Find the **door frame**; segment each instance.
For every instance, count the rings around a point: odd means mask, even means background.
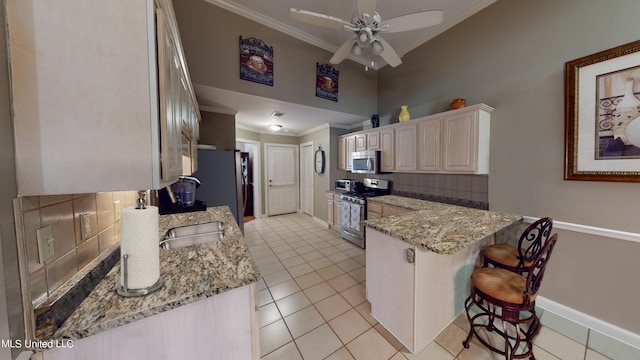
[[[253,179],[254,184],[253,188],[254,192],[254,205],[254,215],[256,219],[261,218],[264,214],[262,213],[261,192],[262,187],[261,166],[261,154],[260,143],[261,142],[242,138],[236,138],[236,142],[241,142],[250,144],[254,146],[254,157],[252,163]]]
[[[302,170],[308,167],[311,171],[311,187],[312,191],[310,204],[311,210],[311,216],[315,218],[314,203],[314,186],[315,182],[314,175],[314,154],[313,150],[314,148],[314,144],[313,140],[308,142],[304,142],[299,145],[300,149],[299,150],[300,155],[299,162],[300,175],[299,188],[300,199],[299,204],[299,212],[304,213],[303,205],[304,193],[304,186],[303,181]],[[309,159],[303,156],[304,153],[303,148],[311,147],[311,158]]]
[[[264,188],[265,204],[265,217],[269,217],[269,192],[266,186],[267,186],[266,176],[268,175],[268,152],[267,150],[268,146],[289,147],[294,149],[294,156],[298,159],[298,163],[296,163],[294,158],[294,166],[298,167],[294,173],[295,181],[297,181],[299,186],[295,187],[296,189],[296,209],[300,209],[300,194],[299,181],[300,183],[299,168],[300,164],[299,163],[300,156],[299,151],[299,146],[294,144],[270,143],[263,143],[264,155],[264,161],[262,165],[265,176]]]

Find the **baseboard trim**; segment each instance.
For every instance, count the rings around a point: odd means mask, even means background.
[[[640,243],[640,234],[604,228],[590,226],[559,221],[554,220],[553,224],[554,228],[582,233],[599,236]],[[538,219],[538,217],[524,216],[524,221],[528,223],[532,223]]]
[[[536,305],[543,309],[581,325],[594,330],[612,338],[635,348],[640,349],[640,335],[624,329],[594,317],[541,296],[536,297]]]
[[[329,224],[325,221],[321,219],[314,216],[313,215],[313,220],[319,223],[325,227],[329,228]]]

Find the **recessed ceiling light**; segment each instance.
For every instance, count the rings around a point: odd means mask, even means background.
[[[278,124],[271,124],[270,126],[269,124],[269,129],[273,131],[280,131],[282,128],[282,126]]]

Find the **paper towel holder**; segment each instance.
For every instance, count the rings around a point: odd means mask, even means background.
[[[148,287],[139,289],[128,289],[128,255],[124,254],[122,257],[122,268],[124,280],[124,284],[119,285],[116,290],[117,294],[126,297],[131,297],[142,296],[147,295],[154,292],[158,290],[163,286],[164,282],[160,276],[156,283]]]
[[[152,285],[148,287],[139,289],[129,289],[128,286],[128,262],[129,254],[122,254],[122,260],[123,284],[119,284],[116,290],[117,294],[126,297],[131,297],[142,296],[147,295],[154,292],[158,290],[163,286],[164,282],[161,276],[157,281]],[[146,209],[146,200],[145,202],[146,191],[138,191],[139,197],[137,203],[136,209]]]

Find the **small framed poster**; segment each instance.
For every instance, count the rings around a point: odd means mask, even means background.
[[[328,64],[322,64],[316,63],[316,96],[319,97],[336,102],[338,101],[339,70],[334,69],[332,65]]]
[[[250,81],[266,85],[273,86],[273,47],[269,46],[261,40],[253,37],[244,39],[240,35],[239,42],[240,79]]]

